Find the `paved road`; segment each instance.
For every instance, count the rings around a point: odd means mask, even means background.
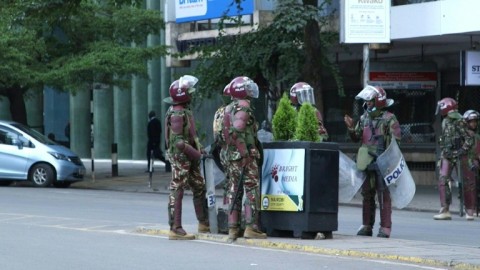
[[[271,237],[266,241],[239,239],[236,243],[252,246],[311,252],[321,254],[336,254],[350,256],[373,258],[379,258],[398,261],[420,263],[428,265],[446,267],[450,269],[480,269],[480,240],[469,245],[446,243],[435,243],[421,239],[408,240],[395,238],[393,234],[391,239],[368,238],[351,235],[342,235],[334,234],[334,239],[322,241],[308,240],[293,238],[277,238]],[[146,167],[146,162],[138,161],[119,161],[119,177],[110,177],[110,161],[97,161],[95,167],[97,171],[95,181],[89,176],[83,182],[74,184],[71,188],[103,189],[130,192],[169,193],[167,188],[171,173],[165,173],[163,164],[156,163],[153,178],[153,188],[148,187],[148,174],[144,172]],[[435,187],[427,186],[417,188],[416,195],[408,207],[404,211],[435,213],[438,208],[438,195]],[[462,229],[462,224],[470,227],[471,239],[480,239],[480,225],[479,218],[469,222],[455,214],[453,222],[443,221],[438,226],[445,226],[445,233],[452,233]],[[168,235],[168,226],[145,226],[137,230],[149,234]],[[199,234],[198,239],[221,242],[228,242],[225,235]],[[350,203],[344,205],[357,207],[361,204],[360,197],[356,196]],[[453,204],[452,211],[458,214],[458,205]],[[220,198],[222,193],[221,189],[217,189],[217,194]],[[190,227],[189,231],[195,231],[195,227]],[[424,226],[420,220],[417,226]],[[88,168],[89,161],[84,162]],[[429,222],[436,224],[428,217]]]

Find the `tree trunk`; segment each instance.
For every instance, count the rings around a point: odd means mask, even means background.
[[[28,125],[27,121],[27,117],[25,104],[24,97],[25,89],[19,86],[13,86],[6,89],[6,95],[9,100],[10,104],[10,111],[12,120],[23,124]]]
[[[323,110],[323,99],[321,79],[322,71],[322,59],[323,54],[320,37],[320,28],[317,21],[313,20],[308,21],[304,31],[305,60],[302,73],[304,81],[308,83],[314,88],[315,92],[315,101],[317,109],[324,115]],[[303,0],[303,4],[306,5],[318,6],[318,0]]]

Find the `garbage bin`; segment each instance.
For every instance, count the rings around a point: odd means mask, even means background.
[[[332,232],[338,229],[339,148],[337,143],[287,142],[272,142],[263,144],[264,154],[264,159],[262,167],[261,190],[261,224],[269,236],[280,236],[293,233],[293,237],[312,238],[320,232],[324,234],[326,238],[332,238]]]

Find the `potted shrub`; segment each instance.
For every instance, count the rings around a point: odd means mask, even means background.
[[[262,169],[261,190],[261,216],[262,224],[270,236],[279,236],[292,233],[294,237],[313,238],[320,233],[326,238],[332,238],[332,231],[338,230],[338,174],[339,158],[338,143],[323,143],[321,137],[318,133],[319,125],[316,116],[316,109],[310,103],[304,103],[298,112],[290,105],[290,101],[287,95],[283,95],[273,118],[273,133],[276,141],[263,144],[264,158]]]
[[[279,105],[273,117],[272,122],[273,126],[272,128],[275,141],[288,141],[293,139],[295,133],[296,125],[296,120],[297,114],[295,110],[291,105],[287,94],[285,92],[280,100]]]
[[[318,132],[319,124],[316,115],[316,109],[309,103],[303,103],[298,113],[295,133],[294,138],[297,141],[301,141],[320,142],[322,141],[321,137]]]

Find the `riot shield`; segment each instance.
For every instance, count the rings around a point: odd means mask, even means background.
[[[339,150],[339,202],[343,203],[350,202],[354,196],[358,191],[365,180],[366,176],[365,172],[358,170],[356,166],[356,163],[345,154]]]
[[[412,200],[416,190],[416,186],[405,160],[397,144],[396,140],[393,140],[388,147],[377,159],[377,164],[383,176],[385,184],[388,188],[392,199],[392,203],[396,208],[401,209],[407,206]]]

